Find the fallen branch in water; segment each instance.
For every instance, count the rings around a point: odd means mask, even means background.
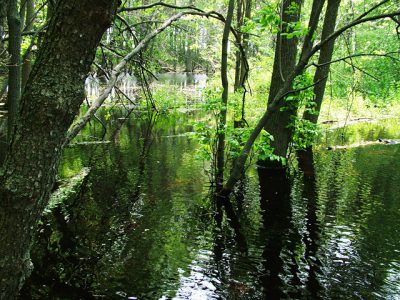
[[[87,142],[80,142],[72,143],[68,145],[69,147],[80,146],[98,145],[103,145],[112,143],[110,142],[112,141],[89,141]]]
[[[400,140],[383,139],[379,139],[376,141],[367,141],[353,144],[340,146],[331,146],[327,147],[327,150],[339,150],[346,149],[355,148],[373,145],[396,145],[400,144]]]

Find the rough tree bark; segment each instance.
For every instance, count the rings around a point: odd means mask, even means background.
[[[95,52],[102,36],[114,18],[118,0],[58,0],[48,30],[39,51],[37,60],[34,66],[22,97],[20,114],[4,166],[4,171],[0,180],[0,299],[14,299],[30,268],[29,250],[33,234],[41,214],[47,203],[50,191],[53,186],[65,135],[79,109],[81,103],[84,98],[84,82],[94,58]]]
[[[316,114],[311,114],[307,109],[304,114],[303,118],[316,124],[317,123],[324,95],[330,67],[329,63],[332,59],[334,48],[335,41],[331,40],[321,47],[320,53],[318,61],[318,66],[314,76],[314,83],[319,83],[314,86],[315,101],[315,108]],[[324,40],[333,33],[335,29],[339,6],[340,6],[340,0],[328,0],[328,3],[325,16],[321,39]]]

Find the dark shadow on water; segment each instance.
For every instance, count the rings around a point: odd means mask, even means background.
[[[26,281],[24,286],[20,292],[19,299],[43,299],[44,295],[48,299],[95,299],[89,289],[90,281],[86,282],[89,286],[81,286],[70,283],[77,282],[84,282],[81,276],[86,277],[86,281],[91,278],[86,276],[90,275],[91,266],[95,264],[98,257],[94,256],[87,260],[80,260],[80,257],[84,255],[85,248],[80,245],[80,240],[76,234],[75,229],[69,222],[65,215],[71,214],[71,218],[74,218],[72,209],[81,199],[87,184],[87,179],[85,179],[78,194],[72,198],[66,207],[56,206],[50,214],[43,215],[39,228],[40,234],[37,235],[36,240],[31,251],[31,256],[35,267],[31,275]],[[55,232],[59,233],[57,244],[54,242]],[[64,278],[60,275],[60,268],[62,273],[72,276]]]
[[[382,295],[381,299],[394,299],[400,292],[395,289],[398,284],[399,239],[397,234],[399,215],[399,147],[381,146],[340,151],[299,152],[298,169],[294,167],[289,175],[282,169],[258,169],[259,182],[251,169],[248,177],[239,185],[231,202],[224,199],[214,200],[206,195],[205,183],[207,179],[201,171],[202,165],[193,161],[194,142],[179,135],[188,131],[181,119],[174,116],[170,118],[158,118],[153,127],[149,118],[127,120],[115,135],[110,127],[107,133],[113,142],[102,146],[68,148],[63,164],[69,175],[74,174],[83,166],[91,166],[90,176],[77,193],[43,216],[32,253],[35,269],[23,290],[19,299],[123,299],[122,295],[134,295],[141,299],[250,299],[362,299],[369,299],[377,290]],[[94,122],[86,136],[102,132],[102,127]],[[202,296],[189,296],[200,291]]]
[[[323,299],[321,296],[322,287],[319,281],[318,274],[321,274],[321,262],[318,254],[320,238],[320,224],[317,215],[318,204],[317,203],[317,190],[314,165],[313,154],[312,148],[307,150],[298,152],[299,169],[303,172],[303,184],[302,197],[306,203],[306,230],[302,239],[305,246],[305,252],[304,257],[308,266],[308,275],[306,283],[306,290],[308,298],[313,299]]]
[[[292,255],[295,245],[295,239],[291,240],[293,233],[291,218],[290,187],[290,182],[286,173],[285,169],[275,169],[259,168],[258,172],[260,184],[260,203],[262,211],[263,223],[260,236],[264,245],[262,255],[263,260],[261,273],[259,279],[262,286],[264,299],[273,299],[298,298],[296,291],[296,287],[300,285],[300,281],[297,275],[298,272],[296,263],[292,261],[288,266],[285,266],[282,257],[282,252],[286,247]],[[290,284],[292,288],[289,291],[286,287],[287,283],[283,282],[281,275],[286,272],[283,267],[289,267],[292,278]]]
[[[212,198],[215,204],[215,221],[218,229],[219,227],[222,231],[222,224],[225,212],[227,222],[234,232],[234,238],[237,245],[238,249],[241,253],[247,253],[248,249],[246,238],[243,233],[243,230],[237,213],[230,199],[216,195]]]
[[[264,242],[264,246],[262,255],[263,261],[263,268],[259,277],[263,290],[263,299],[324,299],[320,296],[322,289],[318,276],[321,272],[321,263],[318,257],[318,252],[320,233],[320,227],[317,215],[317,195],[312,151],[299,153],[299,167],[303,174],[303,186],[301,190],[301,196],[305,204],[306,229],[301,237],[298,228],[294,225],[291,193],[293,189],[292,178],[284,168],[269,169],[263,168],[258,169],[260,185],[260,203],[262,211],[263,225],[260,235]],[[305,262],[306,274],[302,273],[302,279],[300,279],[300,262],[303,270]],[[304,251],[298,250],[304,247]]]

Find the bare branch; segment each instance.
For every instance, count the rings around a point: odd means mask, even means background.
[[[354,20],[359,20],[363,18],[379,7],[386,3],[390,1],[391,0],[384,0],[374,6],[370,9],[364,13],[362,14],[357,18]]]
[[[137,39],[136,36],[133,31],[130,25],[129,24],[124,18],[117,14],[116,16],[117,18],[118,19],[124,24],[131,35],[135,40],[137,43]]]
[[[314,83],[305,87],[300,88],[295,90],[291,90],[284,94],[284,97],[289,96],[287,95],[298,93],[305,90],[309,89],[317,85],[326,79],[327,79],[328,76],[325,76]]]
[[[123,12],[127,12],[140,10],[144,10],[152,8],[157,6],[161,6],[169,8],[178,9],[182,9],[182,10],[186,9],[190,9],[195,10],[200,12],[204,12],[203,10],[199,9],[192,5],[186,6],[179,6],[165,3],[160,1],[160,2],[153,3],[148,5],[133,7],[123,7],[118,10],[118,13]]]
[[[79,132],[93,116],[100,107],[109,96],[117,81],[119,76],[128,62],[130,62],[136,54],[142,50],[147,44],[153,38],[163,31],[175,21],[179,19],[183,16],[190,13],[186,12],[182,12],[175,15],[168,19],[159,27],[147,35],[136,47],[117,64],[111,72],[111,75],[105,88],[102,93],[98,98],[94,100],[92,104],[86,113],[68,132],[65,139],[63,146],[66,146]]]
[[[123,55],[116,50],[104,44],[105,43],[100,43],[100,47],[101,47],[106,49],[117,56],[121,58],[124,57]]]
[[[380,82],[380,79],[366,71],[361,68],[357,66],[351,61],[349,62],[345,60],[344,62],[349,65],[356,70],[357,70],[366,75],[370,77],[375,80],[375,81]]]
[[[392,59],[392,60],[400,62],[400,59],[391,56],[391,54],[400,54],[400,52],[396,51],[394,52],[390,52],[381,54],[373,53],[363,53],[350,55],[338,59],[323,63],[319,64],[315,63],[314,62],[306,66],[305,68],[307,68],[311,66],[314,66],[318,68],[323,66],[328,65],[346,60],[351,58],[358,57],[372,56],[373,57],[386,57]]]
[[[221,197],[228,197],[233,189],[235,185],[240,178],[246,162],[247,158],[249,155],[253,144],[264,127],[272,112],[279,109],[285,94],[289,91],[296,76],[302,73],[304,69],[313,55],[320,50],[323,45],[330,41],[335,39],[344,32],[353,27],[366,22],[373,21],[385,18],[389,18],[400,15],[400,10],[394,12],[382,14],[364,18],[358,18],[337,30],[325,39],[316,45],[307,53],[300,55],[301,59],[300,60],[292,72],[288,77],[277,94],[260,119],[251,133],[241,153],[234,163],[231,174],[224,187],[221,193]]]

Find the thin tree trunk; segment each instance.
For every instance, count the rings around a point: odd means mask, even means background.
[[[21,32],[22,32],[25,26],[25,24],[26,8],[27,0],[21,0],[23,1],[18,1],[20,4],[19,14],[20,24]]]
[[[306,110],[303,116],[304,119],[312,122],[316,124],[317,123],[321,107],[324,96],[325,90],[330,68],[330,64],[325,64],[332,60],[334,48],[335,41],[331,40],[323,46],[321,48],[318,63],[319,66],[316,71],[314,77],[314,83],[319,83],[314,86],[315,101],[315,109],[316,113],[313,114]],[[340,0],[328,0],[328,3],[325,16],[324,23],[322,31],[322,40],[324,40],[333,33],[335,29],[339,6],[340,6]]]
[[[193,44],[189,41],[191,40],[190,35],[186,34],[185,41],[185,53],[184,51],[185,59],[185,72],[193,72],[193,51],[191,48],[191,44]]]
[[[241,77],[242,57],[240,49],[237,49],[235,55],[235,72],[234,91],[238,91],[241,86]],[[244,19],[243,18],[243,1],[245,0],[239,0],[237,4],[236,17],[236,25],[238,30],[239,30],[237,34],[237,43],[242,43],[242,34],[240,31],[243,24]]]
[[[222,107],[220,111],[220,117],[218,126],[217,141],[218,141],[217,148],[217,155],[216,159],[217,163],[216,178],[216,184],[217,192],[221,190],[223,186],[224,177],[225,157],[225,149],[226,125],[227,115],[228,95],[229,91],[228,70],[228,48],[230,29],[233,17],[234,10],[235,0],[230,0],[228,7],[227,15],[224,28],[222,42],[221,67],[221,80],[223,89],[221,103]]]
[[[20,114],[13,139],[4,166],[4,173],[0,180],[0,299],[14,299],[24,280],[29,274],[30,266],[29,249],[37,223],[47,203],[56,175],[65,135],[79,109],[84,97],[84,83],[94,58],[96,49],[103,34],[114,18],[118,1],[102,0],[59,0],[42,44],[22,98]]]
[[[291,91],[291,87],[296,76],[300,75],[303,72],[312,56],[320,50],[322,46],[323,46],[330,41],[334,40],[343,33],[352,28],[363,23],[374,21],[386,18],[391,18],[400,15],[400,10],[389,12],[371,16],[362,15],[353,21],[336,30],[324,40],[323,40],[312,48],[308,53],[302,53],[299,61],[294,69],[283,84],[273,101],[268,106],[266,110],[254,128],[245,144],[241,153],[235,161],[235,163],[230,175],[223,189],[220,193],[221,196],[225,197],[229,196],[235,185],[240,178],[245,167],[246,161],[251,151],[252,146],[263,128],[266,124],[271,114],[283,107],[285,103],[284,100],[285,96]]]
[[[5,31],[5,26],[7,18],[7,14],[8,0],[0,0],[0,37],[3,37],[3,35]],[[2,43],[2,38],[0,38],[0,46]]]
[[[3,39],[5,32],[5,27],[7,19],[7,14],[8,0],[0,0],[0,88],[1,90],[4,85],[7,85],[6,80],[7,75],[8,71],[6,65],[6,61],[7,55],[6,48],[4,44]],[[0,103],[1,102],[2,94],[0,94]]]
[[[26,27],[26,31],[29,31],[33,29],[33,23],[35,15],[35,10],[34,1],[32,0],[26,0]],[[23,62],[22,69],[22,79],[21,84],[23,89],[24,88],[27,82],[31,69],[32,62],[31,64],[32,55],[31,51],[27,50],[29,51],[26,56]]]
[[[248,70],[246,69],[245,62],[242,58],[241,60],[240,75],[240,84],[242,85],[246,82],[248,74]],[[245,32],[243,35],[243,48],[247,59],[249,56],[249,41],[250,37],[249,33]],[[253,0],[245,0],[245,17],[248,21],[249,20],[251,19],[252,1]]]
[[[9,32],[9,40],[8,51],[10,55],[8,83],[8,96],[7,100],[8,114],[8,140],[10,144],[13,135],[14,125],[16,121],[19,108],[19,104],[21,95],[21,25],[18,7],[18,0],[9,0],[7,16]]]

